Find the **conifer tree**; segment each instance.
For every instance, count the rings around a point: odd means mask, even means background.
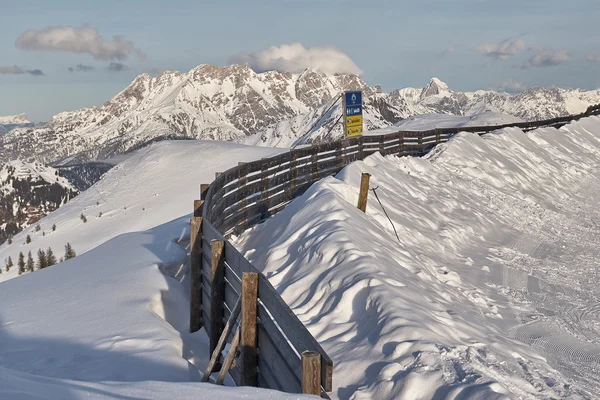
[[[67,244],[65,247],[65,255],[64,257],[65,261],[73,258],[77,255],[76,254],[71,245],[69,244],[71,243],[67,243]]]
[[[31,238],[29,234],[26,236],[26,242],[27,244],[31,243]]]
[[[53,253],[51,248],[49,247],[47,251],[46,259],[47,263],[47,266],[51,266],[56,264],[57,261],[55,256]]]
[[[8,244],[11,245],[13,241],[12,239],[12,235],[9,235],[8,238]]]
[[[13,266],[14,265],[11,257],[9,255],[6,265],[6,272],[9,272],[10,270]]]
[[[38,256],[37,264],[37,268],[38,270],[46,268],[48,266],[47,261],[47,257],[44,251],[45,250],[39,249],[37,254]]]
[[[22,252],[20,252],[19,255],[18,264],[17,264],[19,269],[18,270],[18,274],[20,275],[24,273],[25,271],[25,265],[24,256]]]
[[[56,229],[56,224],[53,224],[52,227],[52,228],[53,233]]]
[[[26,264],[26,271],[31,272],[35,271],[34,270],[35,264],[32,255],[31,251],[29,251],[28,254],[28,256]]]

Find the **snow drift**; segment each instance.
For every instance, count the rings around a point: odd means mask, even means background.
[[[590,398],[600,390],[600,382],[595,374],[600,362],[600,332],[597,328],[598,245],[600,213],[594,205],[600,201],[600,118],[590,117],[560,129],[546,128],[526,134],[517,129],[506,129],[482,137],[464,132],[423,158],[373,156],[348,166],[335,177],[321,180],[274,217],[244,233],[235,243],[266,275],[334,360],[334,388],[339,398],[417,399]],[[356,208],[361,172],[371,173],[371,188],[376,188],[382,207],[371,192],[366,215]],[[383,209],[388,213],[399,235],[398,241]]]

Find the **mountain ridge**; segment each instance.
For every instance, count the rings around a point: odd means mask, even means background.
[[[586,91],[578,89],[534,88],[516,95],[496,91],[454,92],[441,80],[434,78],[423,88],[406,88],[384,93],[379,86],[370,86],[355,74],[325,74],[309,69],[297,74],[272,71],[257,73],[246,64],[220,67],[203,63],[186,73],[167,71],[153,78],[147,74],[140,74],[125,88],[99,107],[92,107],[56,114],[45,126],[34,128],[15,128],[0,137],[0,163],[17,158],[31,157],[46,163],[56,165],[97,160],[128,152],[160,137],[220,140],[287,147],[305,135],[307,142],[336,139],[342,136],[341,124],[335,124],[342,112],[338,104],[326,117],[313,131],[307,132],[326,109],[329,101],[345,90],[360,90],[364,91],[365,130],[384,128],[410,116],[428,113],[471,115],[487,111],[501,112],[526,120],[544,119],[582,112],[591,104],[600,103],[600,90]]]

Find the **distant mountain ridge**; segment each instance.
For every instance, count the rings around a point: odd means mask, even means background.
[[[410,116],[427,113],[471,115],[487,111],[501,112],[526,120],[544,119],[582,112],[590,105],[600,103],[600,90],[589,91],[554,88],[534,88],[516,95],[491,91],[454,92],[443,82],[434,77],[425,88],[406,88],[384,93],[379,86],[370,86],[358,76],[349,74],[328,75],[308,69],[299,74],[273,72],[256,73],[247,65],[222,66],[201,65],[186,73],[168,71],[154,78],[146,73],[136,77],[130,85],[100,107],[93,107],[57,114],[43,127],[14,129],[0,136],[0,163],[21,157],[32,157],[47,164],[75,163],[101,159],[130,151],[159,138],[184,138],[222,140],[268,145],[288,146],[306,134],[305,142],[337,139],[343,134],[340,124],[334,125],[341,114],[340,106],[333,107],[312,131],[308,132],[337,95],[343,90],[363,90],[365,121],[366,130],[386,127]]]
[[[0,116],[0,124],[27,124],[32,122],[28,120],[27,115],[23,113],[23,114],[14,115],[10,116]]]
[[[5,116],[0,116],[0,135],[16,128],[30,128],[35,126],[35,124],[28,120],[26,114],[17,114],[19,115]]]

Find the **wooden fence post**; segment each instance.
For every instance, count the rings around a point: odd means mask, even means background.
[[[302,374],[301,381],[302,393],[320,396],[321,392],[321,355],[317,352],[306,351],[302,353]]]
[[[201,184],[200,189],[201,196],[201,200],[205,200],[206,198],[207,193],[210,186],[210,184]]]
[[[203,323],[202,318],[202,233],[202,217],[193,217],[191,221],[190,232],[190,332],[192,333],[197,331],[201,328]]]
[[[362,173],[359,197],[357,207],[365,214],[366,210],[368,195],[370,175],[369,173]]]
[[[242,282],[242,298],[241,311],[242,315],[241,322],[241,354],[240,359],[241,373],[240,386],[252,386],[256,387],[258,384],[257,351],[257,309],[258,287],[258,273],[243,273]]]
[[[225,246],[225,241],[212,240],[211,244],[212,256],[212,270],[211,293],[210,316],[210,353],[212,354],[216,347],[223,332],[224,325],[223,323],[224,309],[225,281],[224,283],[225,254],[224,250]],[[216,370],[221,369],[217,362]]]
[[[201,217],[202,215],[203,210],[204,200],[194,200],[194,211],[193,216],[196,217]]]

